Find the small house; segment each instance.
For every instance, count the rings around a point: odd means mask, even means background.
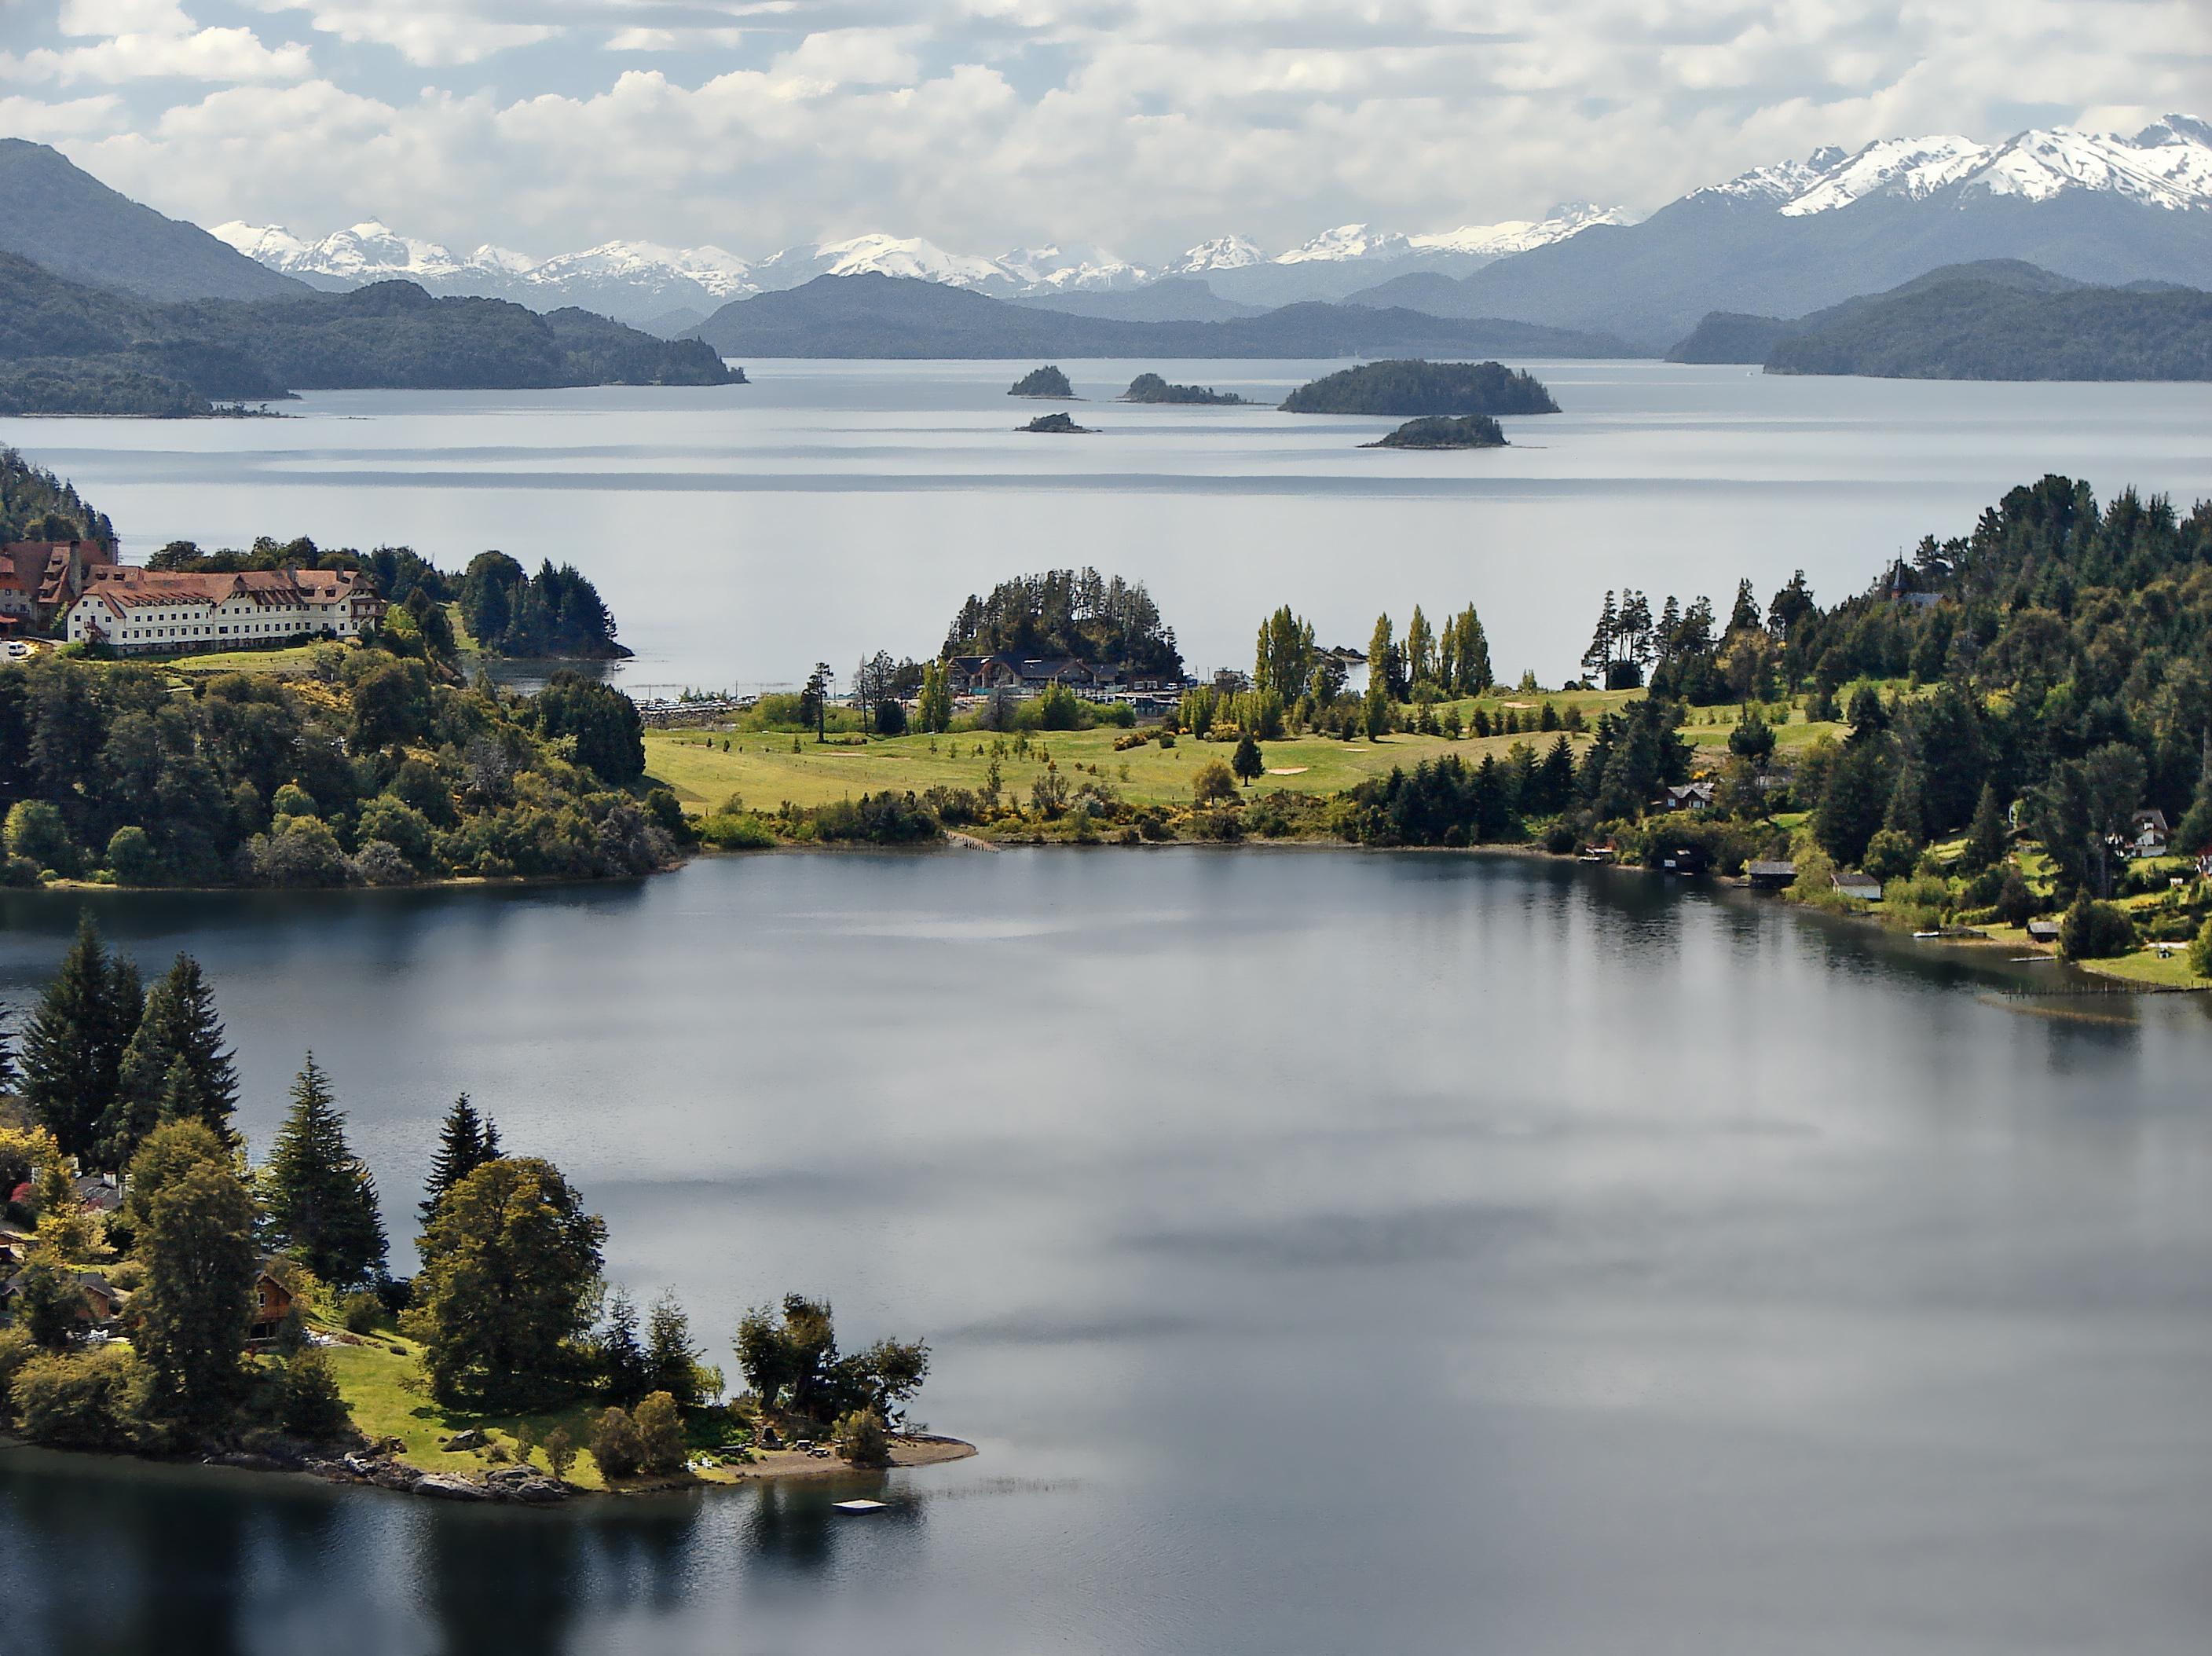
[[[1716,798],[1716,790],[1712,782],[1699,781],[1680,785],[1667,785],[1651,804],[1654,811],[1668,812],[1713,807]]]
[[[2136,811],[2131,819],[2130,835],[2126,848],[2129,855],[2138,858],[2164,855],[2169,849],[2172,831],[2161,810],[2152,808]]]
[[[1684,876],[1696,876],[1706,874],[1710,860],[1702,847],[1684,846],[1669,849],[1662,853],[1661,866],[1664,872]]]
[[[120,1292],[96,1272],[79,1271],[72,1273],[83,1296],[78,1317],[83,1321],[96,1327],[112,1320],[123,1299]],[[0,1300],[12,1300],[21,1293],[25,1273],[19,1269],[0,1288]]]
[[[292,1291],[272,1272],[271,1261],[264,1260],[253,1283],[254,1304],[248,1331],[250,1340],[272,1340],[295,1302]]]
[[[2025,928],[2027,938],[2032,942],[2056,947],[2060,936],[2061,926],[2059,920],[2047,917],[2037,917],[2027,920]]]
[[[1871,875],[1862,872],[1837,873],[1833,877],[1833,887],[1845,895],[1863,901],[1872,902],[1880,900],[1882,894],[1881,882]]]
[[[1773,891],[1785,889],[1795,883],[1797,873],[1793,861],[1755,860],[1747,864],[1747,874],[1749,885],[1754,889]]]
[[[112,1172],[81,1176],[73,1180],[73,1186],[81,1206],[86,1210],[105,1215],[117,1212],[121,1208],[123,1193],[119,1180]]]

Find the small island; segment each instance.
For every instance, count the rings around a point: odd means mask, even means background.
[[[1119,400],[1133,403],[1203,405],[1246,405],[1250,400],[1237,393],[1218,392],[1211,387],[1169,383],[1158,374],[1145,373],[1134,378]]]
[[[1094,429],[1079,426],[1066,412],[1057,412],[1036,417],[1017,430],[1024,433],[1095,435]]]
[[[1037,368],[1017,381],[1009,390],[1009,396],[1029,398],[1073,399],[1075,395],[1070,382],[1062,370],[1056,366],[1048,365]]]
[[[1526,372],[1510,369],[1499,362],[1433,362],[1417,359],[1375,362],[1332,374],[1295,390],[1280,405],[1284,412],[1396,416],[1547,415],[1561,411],[1546,387]]]
[[[1432,450],[1484,448],[1506,446],[1506,440],[1497,421],[1488,416],[1473,415],[1462,417],[1423,417],[1405,423],[1384,437],[1363,447]]]

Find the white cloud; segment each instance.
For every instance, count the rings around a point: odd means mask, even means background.
[[[374,211],[463,246],[490,240],[549,253],[617,236],[764,251],[793,241],[884,228],[981,250],[1060,239],[1157,255],[1233,226],[1279,247],[1355,218],[1414,229],[1539,215],[1556,199],[1586,197],[1649,207],[1703,183],[1820,144],[1938,131],[2002,137],[2031,109],[2038,119],[2203,106],[2212,12],[2201,0],[812,0],[802,8],[766,0],[252,0],[440,72],[436,90],[398,97],[390,81],[316,82],[145,112],[98,151],[118,186],[156,187],[167,210],[326,228]],[[106,19],[133,27],[66,53],[159,34],[167,0],[69,0],[70,28]],[[469,68],[511,46],[553,41],[565,53],[556,91],[508,83],[522,58]],[[650,71],[610,63],[607,51],[670,54]]]
[[[65,101],[18,96],[0,97],[0,132],[39,141],[64,139],[112,131],[121,111],[121,100],[111,93]]]
[[[307,49],[295,44],[267,47],[250,28],[208,27],[185,33],[124,33],[87,46],[37,49],[19,57],[0,52],[0,80],[58,82],[67,85],[87,81],[108,83],[167,78],[230,83],[281,82],[302,78],[313,71]]]

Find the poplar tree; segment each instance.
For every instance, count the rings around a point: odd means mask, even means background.
[[[292,1105],[260,1176],[270,1234],[326,1283],[348,1288],[381,1272],[387,1255],[375,1184],[366,1165],[352,1154],[345,1137],[343,1113],[337,1107],[325,1075],[310,1053],[292,1088]]]
[[[1492,688],[1495,681],[1486,637],[1475,607],[1471,604],[1458,616],[1454,630],[1455,660],[1452,669],[1455,692],[1463,696],[1479,696]]]
[[[52,1132],[64,1153],[91,1162],[99,1146],[101,1123],[117,1097],[123,1056],[139,1021],[143,1001],[137,967],[125,958],[111,959],[88,913],[25,1031],[21,1059],[22,1095],[38,1123]]]
[[[1434,634],[1420,606],[1416,604],[1409,624],[1405,648],[1408,679],[1417,685],[1425,679],[1434,681],[1437,674]]]
[[[428,1227],[447,1191],[481,1166],[501,1157],[497,1126],[476,1111],[468,1094],[464,1092],[448,1111],[441,1130],[440,1142],[425,1186],[426,1195],[418,1209],[423,1227]]]
[[[100,1154],[111,1166],[125,1166],[161,1119],[197,1119],[227,1137],[238,1096],[237,1075],[211,988],[198,961],[180,953],[169,970],[147,993],[141,1020],[122,1056],[117,1096],[102,1119]]]
[[[1389,730],[1390,709],[1389,663],[1395,648],[1391,620],[1386,612],[1378,617],[1370,643],[1367,686],[1364,702],[1364,729],[1370,741]]]

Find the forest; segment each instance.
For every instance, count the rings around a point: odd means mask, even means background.
[[[428,654],[395,654],[420,641],[388,628],[387,647],[318,646],[311,673],[298,681],[240,672],[178,679],[156,667],[46,658],[0,666],[0,810],[5,810],[3,879],[20,886],[55,877],[133,886],[390,886],[451,876],[600,878],[642,874],[671,863],[690,836],[681,811],[665,792],[632,797],[644,766],[641,721],[629,697],[565,670],[532,697],[468,687]]]
[[[112,545],[116,539],[111,521],[82,499],[73,486],[31,462],[13,448],[0,447],[0,542],[27,540],[92,540]]]

